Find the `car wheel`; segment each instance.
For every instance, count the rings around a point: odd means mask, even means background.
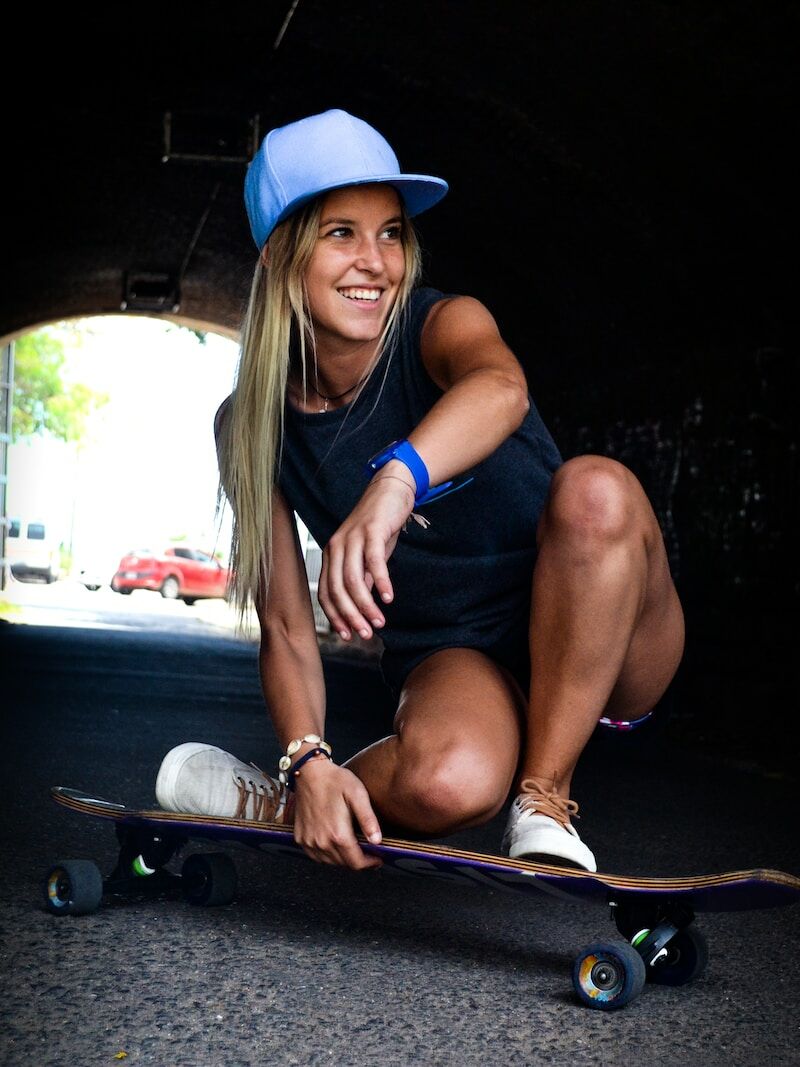
[[[100,587],[99,585],[94,584],[90,584],[85,586],[86,589],[90,591],[98,591]]]
[[[197,598],[195,597],[183,597],[184,603],[188,606],[193,606],[196,602]]]
[[[178,580],[175,576],[169,575],[163,582],[160,590],[162,598],[171,599],[177,599],[180,591],[180,585]]]

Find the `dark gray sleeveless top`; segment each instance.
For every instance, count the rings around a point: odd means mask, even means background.
[[[536,529],[553,473],[562,459],[531,398],[531,407],[520,428],[481,463],[453,479],[455,486],[472,476],[470,484],[417,509],[431,524],[426,530],[412,520],[401,534],[387,565],[396,597],[390,605],[381,604],[387,626],[379,632],[387,652],[411,662],[427,650],[442,647],[488,647],[514,620],[526,620],[536,551]],[[323,547],[354,508],[366,486],[365,463],[393,440],[407,437],[443,394],[428,374],[420,354],[420,333],[431,307],[446,295],[428,287],[414,291],[392,356],[385,352],[362,393],[352,404],[324,413],[302,414],[287,401],[285,431],[279,485],[290,507],[297,512],[319,545]]]

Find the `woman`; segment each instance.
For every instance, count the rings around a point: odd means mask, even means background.
[[[379,864],[357,842],[354,827],[373,843],[381,840],[381,822],[409,836],[442,836],[489,820],[513,797],[502,847],[507,854],[595,870],[595,858],[572,826],[571,780],[577,761],[601,716],[630,720],[648,712],[669,685],[683,652],[683,619],[657,520],[636,477],[616,461],[588,454],[563,462],[529,395],[525,375],[486,308],[474,299],[417,287],[420,255],[409,217],[433,205],[448,189],[440,178],[403,174],[389,145],[376,129],[336,109],[271,131],[247,171],[245,204],[260,257],[251,292],[236,388],[216,417],[222,487],[234,510],[234,595],[241,610],[254,602],[261,625],[260,670],[263,690],[283,752],[279,782],[213,746],[190,742],[167,753],[159,773],[156,796],[165,808],[292,822],[297,841],[313,859],[361,869]],[[292,511],[296,510],[324,550],[318,594],[321,606],[343,640],[381,634],[383,674],[399,699],[393,733],[337,766],[324,739],[325,690],[312,609]]]

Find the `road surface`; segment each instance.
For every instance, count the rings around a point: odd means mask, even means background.
[[[616,936],[604,910],[544,897],[528,899],[381,872],[357,874],[295,858],[235,852],[241,885],[234,905],[210,910],[168,900],[106,903],[94,916],[58,919],[43,909],[40,880],[46,866],[62,858],[93,858],[108,874],[116,859],[113,829],[57,808],[48,797],[52,784],[77,787],[132,804],[153,804],[155,776],[163,753],[182,740],[208,740],[269,770],[279,756],[258,689],[255,643],[236,638],[216,606],[203,613],[144,593],[125,598],[67,589],[66,584],[20,593],[27,602],[0,623],[3,729],[0,822],[4,874],[0,912],[3,951],[0,1062],[10,1066],[73,1063],[88,1067],[115,1062],[193,1067],[274,1063],[305,1065],[463,1065],[702,1064],[710,1066],[797,1064],[800,1016],[794,958],[800,938],[800,908],[699,917],[712,951],[707,975],[688,988],[649,987],[628,1009],[607,1015],[581,1008],[572,993],[569,975],[573,955],[599,936]],[[800,873],[795,783],[674,747],[657,725],[636,735],[598,735],[589,745],[575,782],[582,808],[581,833],[607,868],[621,873],[682,874],[766,866]],[[331,741],[340,758],[389,731],[393,708],[372,662],[326,656]],[[448,842],[496,852],[504,822],[501,818]]]

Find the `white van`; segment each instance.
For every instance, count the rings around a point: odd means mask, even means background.
[[[38,577],[43,579],[49,584],[57,580],[60,572],[60,550],[59,543],[50,532],[50,528],[45,522],[21,520],[11,517],[7,531],[6,552],[12,575],[16,578]]]

